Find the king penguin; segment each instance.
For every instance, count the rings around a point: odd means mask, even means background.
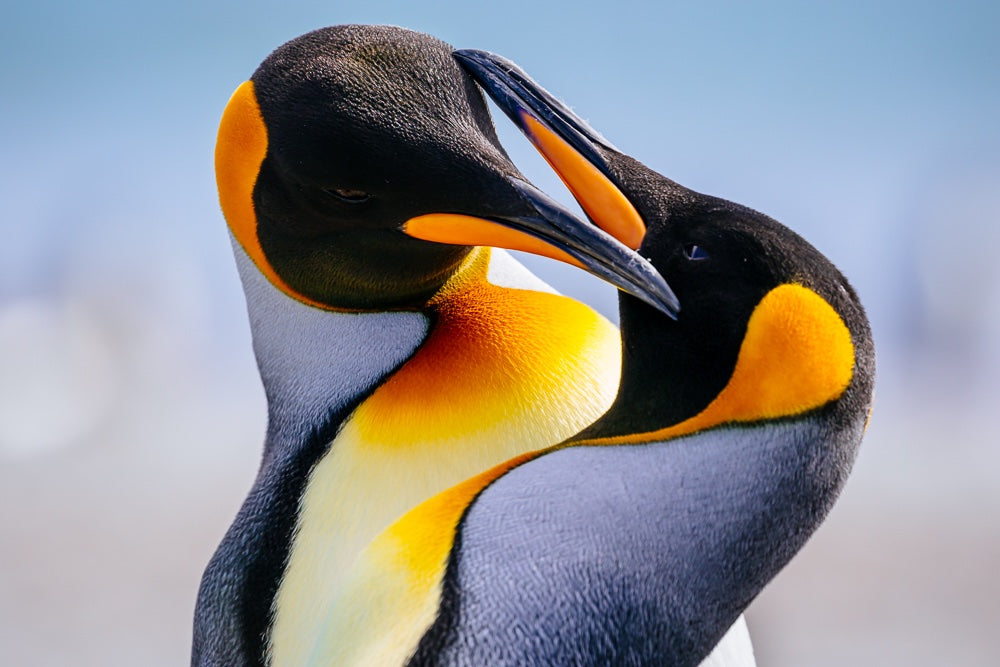
[[[374,540],[352,567],[349,589],[331,606],[321,643],[313,647],[309,665],[388,664],[402,655],[408,665],[654,665],[745,664],[745,657],[719,643],[746,607],[801,547],[826,516],[848,476],[868,421],[874,382],[874,347],[866,316],[855,291],[827,258],[791,230],[752,209],[686,189],[620,152],[510,62],[485,52],[463,51],[456,55],[545,155],[575,193],[615,188],[635,206],[645,225],[639,250],[672,286],[680,307],[658,310],[624,293],[620,299],[624,362],[620,387],[611,408],[591,425],[561,443],[515,457],[435,496],[402,517]],[[361,619],[347,611],[367,602],[374,613]],[[587,210],[598,224],[601,213]]]
[[[581,222],[524,181],[498,143],[481,91],[452,57],[452,47],[426,35],[392,27],[343,26],[311,32],[276,49],[234,93],[222,115],[215,155],[219,196],[246,296],[254,349],[268,404],[268,425],[261,464],[251,490],[203,574],[195,611],[192,665],[302,665],[322,628],[330,600],[338,596],[356,554],[394,520],[424,499],[511,457],[565,438],[591,422],[611,404],[620,371],[620,343],[616,329],[590,308],[557,294],[503,252],[473,246],[492,245],[543,254],[581,266],[652,303],[672,303],[673,296],[654,270],[620,240],[634,233],[615,221],[602,230]]]

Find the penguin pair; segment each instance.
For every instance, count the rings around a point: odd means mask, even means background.
[[[624,293],[619,300],[624,348],[621,385],[612,407],[592,425],[561,443],[514,458],[423,503],[382,533],[354,564],[349,593],[331,604],[328,628],[308,664],[660,664],[665,665],[746,664],[748,647],[725,633],[766,584],[791,559],[827,515],[849,473],[870,412],[874,375],[874,351],[869,325],[856,293],[832,263],[795,233],[755,210],[686,189],[618,151],[508,60],[484,52],[462,51],[455,54],[548,159],[574,193],[614,186],[635,207],[647,227],[639,248],[677,294],[681,312],[657,310]],[[587,209],[598,225],[601,213]]]
[[[647,225],[640,249],[674,288],[683,308],[676,320],[626,295],[620,299],[624,353],[621,386],[612,408],[589,428],[557,445],[518,457],[444,492],[407,514],[371,543],[354,564],[346,594],[331,603],[327,627],[308,664],[700,664],[766,583],[796,552],[829,511],[850,470],[871,404],[874,356],[869,326],[855,292],[831,263],[796,234],[758,212],[683,188],[617,151],[507,60],[480,52],[459,52],[457,56],[547,157],[574,192],[598,190],[610,183],[632,202]],[[749,657],[732,641],[707,659],[712,664],[740,664]],[[582,159],[596,170],[573,163]]]
[[[312,606],[315,623],[287,641],[298,642],[297,652],[281,652],[275,631],[286,608],[280,594],[271,597],[273,610],[260,643],[272,664],[548,664],[552,663],[699,664],[770,577],[787,561],[826,514],[849,470],[870,402],[873,364],[870,333],[854,292],[826,259],[783,226],[751,210],[686,190],[621,154],[506,61],[475,51],[457,55],[535,142],[570,186],[594,221],[635,245],[672,284],[684,309],[679,315],[668,290],[633,274],[617,278],[648,303],[622,296],[624,352],[622,384],[610,410],[582,432],[547,450],[524,440],[521,454],[421,503],[356,552],[331,593],[319,585],[309,600],[291,600],[291,605]],[[247,528],[286,487],[272,475],[269,486],[260,479],[232,530],[205,575],[196,623],[195,662],[220,665],[232,654],[253,665],[255,655],[235,653],[215,632],[247,638],[239,617],[227,614],[254,596],[245,571]],[[334,440],[308,426],[319,456],[306,481],[310,487],[350,423],[382,387],[348,405]],[[290,457],[278,450],[289,441],[271,437],[276,420],[295,431],[295,409],[276,410],[274,401],[263,470]],[[306,521],[310,497],[301,494],[289,557],[271,585],[285,588]],[[621,232],[621,199],[634,206],[644,226],[628,226],[639,238]],[[588,194],[609,191],[619,193],[618,208],[604,209]],[[635,264],[637,257],[619,254],[601,268]],[[252,594],[226,607],[225,597],[241,586]],[[376,379],[386,387],[412,360]],[[344,188],[355,199],[369,196],[362,188]],[[314,559],[311,574],[324,578]]]
[[[453,57],[450,45],[397,27],[341,26],[307,34],[277,49],[231,97],[221,121],[215,155],[219,194],[247,299],[254,348],[268,403],[268,425],[261,464],[252,488],[203,575],[194,617],[193,665],[305,664],[307,646],[325,625],[328,601],[341,593],[349,567],[372,538],[421,501],[511,457],[568,437],[599,417],[612,402],[620,371],[620,339],[614,327],[590,308],[555,293],[505,253],[475,246],[498,245],[542,253],[586,268],[647,300],[669,307],[673,296],[655,271],[611,234],[624,236],[621,224],[609,224],[610,234],[578,220],[525,181],[499,145],[481,91]]]

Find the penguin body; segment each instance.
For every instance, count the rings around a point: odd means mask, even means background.
[[[681,308],[659,312],[629,296],[622,295],[623,373],[615,403],[598,421],[562,443],[513,458],[420,504],[372,541],[352,567],[349,590],[331,606],[326,628],[308,664],[363,664],[404,659],[410,664],[640,664],[699,665],[708,655],[748,659],[728,652],[740,633],[726,634],[761,589],[792,557],[824,519],[847,478],[868,420],[874,379],[874,353],[870,329],[855,291],[825,257],[787,228],[756,211],[684,188],[615,150],[511,63],[482,52],[463,52],[460,59],[546,155],[556,141],[573,148],[634,205],[646,224],[639,252],[648,257],[676,292]],[[575,192],[586,189],[593,176],[557,169]],[[351,614],[372,599],[372,616]]]
[[[639,285],[639,276],[657,276],[641,259],[622,272],[608,257],[632,253],[609,235],[599,236],[608,256],[590,253],[594,232],[524,182],[498,144],[481,93],[452,58],[449,45],[397,27],[343,26],[313,32],[280,47],[232,97],[223,115],[215,154],[219,193],[246,295],[255,352],[268,402],[268,426],[261,465],[251,491],[203,574],[195,612],[193,665],[304,665],[352,563],[372,538],[419,502],[516,454],[562,439],[596,418],[611,402],[619,375],[620,345],[615,328],[590,308],[554,293],[502,251],[472,246],[490,244],[542,253],[590,267],[621,285]],[[583,240],[571,236],[576,226],[583,230]]]
[[[609,406],[618,379],[617,331],[588,309],[565,297],[541,292],[500,288],[482,278],[442,303],[440,314],[418,347],[361,402],[342,423],[324,455],[314,465],[299,500],[296,531],[276,599],[270,644],[273,664],[305,664],[303,651],[325,622],[326,607],[315,602],[335,600],[354,557],[387,525],[420,501],[533,445],[538,446],[595,418]],[[573,381],[557,384],[558,377],[544,374],[554,365],[567,371]],[[548,335],[541,337],[536,327],[547,325]]]
[[[225,663],[237,647],[250,645],[261,630],[269,632],[277,664],[284,664],[282,649],[300,647],[317,621],[315,601],[331,597],[352,558],[378,532],[419,501],[521,451],[527,443],[543,447],[556,433],[563,437],[595,418],[610,404],[618,380],[620,352],[617,331],[601,317],[570,299],[539,290],[540,282],[502,251],[494,251],[487,275],[480,275],[461,295],[445,300],[433,327],[428,316],[416,312],[341,313],[305,308],[272,288],[256,270],[244,270],[256,350],[267,385],[271,413],[262,467],[249,497],[205,574],[197,626],[205,629],[200,646]],[[554,360],[576,380],[558,384],[535,373]],[[221,631],[231,619],[241,619],[231,635]],[[552,328],[539,345],[537,327]],[[451,410],[460,410],[464,423],[456,424]],[[497,330],[507,334],[500,342],[488,334]],[[577,325],[569,330],[556,325],[568,320]],[[244,596],[271,595],[271,600]]]

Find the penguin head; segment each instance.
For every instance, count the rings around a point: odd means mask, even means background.
[[[640,303],[624,296],[621,303],[622,328],[630,351],[630,373],[638,379],[625,388],[624,401],[641,405],[657,401],[658,420],[640,425],[643,429],[654,430],[699,414],[725,391],[732,393],[740,384],[740,406],[732,405],[727,421],[753,421],[791,417],[836,401],[839,410],[856,413],[871,400],[872,345],[870,328],[858,295],[835,265],[798,234],[766,215],[743,206],[684,188],[622,155],[608,157],[612,178],[649,223],[639,253],[648,258],[673,288],[684,310],[675,322],[667,322]],[[647,388],[655,373],[660,378],[688,378],[686,389],[650,395]],[[657,341],[653,347],[643,341]]]
[[[617,404],[628,408],[613,412],[599,423],[600,435],[653,433],[713,409],[715,423],[750,422],[797,416],[823,407],[851,417],[866,416],[871,397],[874,372],[874,355],[870,329],[858,296],[839,270],[815,248],[784,225],[750,208],[688,189],[625,155],[511,62],[493,54],[470,50],[455,52],[460,61],[553,165],[597,226],[613,230],[623,217],[621,206],[610,208],[602,203],[614,199],[632,206],[639,223],[629,223],[639,242],[638,252],[666,279],[679,301],[679,316],[670,319],[625,294],[620,300],[624,366]]]
[[[233,95],[222,117],[216,149],[216,169],[221,204],[232,234],[260,272],[280,291],[310,306],[334,310],[419,309],[458,270],[474,245],[495,245],[548,255],[576,264],[613,266],[622,262],[594,258],[588,242],[571,239],[551,225],[554,218],[568,227],[588,228],[524,181],[498,142],[482,93],[451,56],[451,47],[432,37],[400,28],[380,26],[339,26],[310,32],[279,47]],[[621,287],[641,280],[608,267],[604,272]],[[610,256],[628,252],[617,240],[606,234],[601,240]],[[641,269],[643,283],[656,274],[647,265]]]

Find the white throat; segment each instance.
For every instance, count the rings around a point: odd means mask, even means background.
[[[246,296],[254,350],[269,405],[268,441],[306,438],[311,430],[324,422],[332,412],[368,390],[408,358],[428,335],[429,319],[419,312],[387,312],[353,313],[326,311],[303,304],[282,292],[267,280],[235,239],[231,235],[237,265]]]

